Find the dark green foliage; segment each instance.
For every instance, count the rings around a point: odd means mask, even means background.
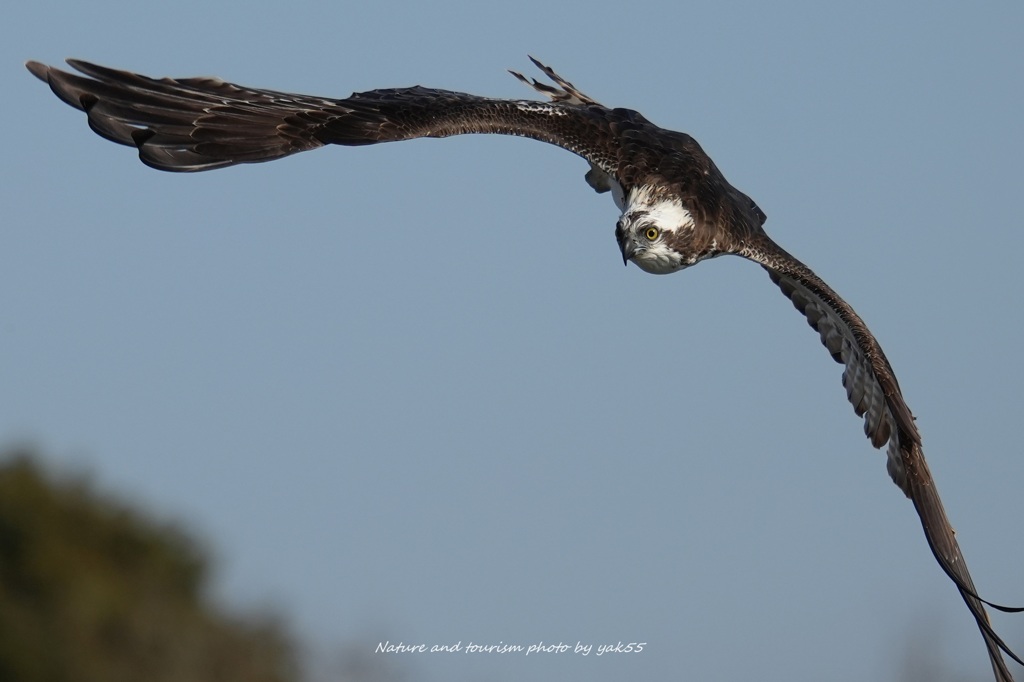
[[[292,645],[279,625],[272,620],[227,615],[210,604],[203,593],[208,564],[199,545],[173,525],[155,521],[128,506],[100,495],[83,479],[58,479],[44,472],[28,452],[18,451],[0,457],[0,682],[117,682],[208,681],[284,682],[298,678]]]

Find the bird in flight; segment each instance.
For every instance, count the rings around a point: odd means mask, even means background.
[[[355,93],[343,100],[244,87],[213,78],[154,79],[77,60],[67,60],[79,75],[32,61],[26,67],[66,103],[85,112],[92,130],[115,143],[136,147],[142,162],[156,169],[179,172],[202,171],[244,163],[262,162],[331,144],[353,146],[428,137],[446,137],[463,134],[500,134],[524,137],[559,146],[584,158],[591,165],[585,181],[599,193],[609,192],[621,213],[614,232],[623,260],[653,274],[670,274],[716,256],[737,255],[759,264],[817,332],[833,359],[845,366],[841,380],[873,447],[886,447],[888,473],[917,509],[928,544],[942,569],[955,584],[982,633],[997,681],[1013,680],[1002,654],[1024,664],[991,627],[984,605],[1010,613],[1024,610],[995,604],[979,597],[924,458],[920,435],[892,369],[878,343],[857,313],[809,268],[770,239],[762,227],[767,217],[749,197],[732,186],[691,136],[658,127],[634,110],[607,107],[587,96],[548,67],[533,59],[551,84],[510,72],[549,101],[497,99],[419,86]]]

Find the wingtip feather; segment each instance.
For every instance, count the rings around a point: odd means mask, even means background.
[[[48,75],[51,68],[48,66],[40,62],[32,60],[27,60],[25,65],[32,75],[44,82],[48,82]]]

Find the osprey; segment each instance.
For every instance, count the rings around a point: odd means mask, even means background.
[[[75,60],[67,61],[81,76],[32,61],[26,67],[66,103],[87,113],[89,125],[98,134],[117,143],[136,147],[143,163],[164,171],[201,171],[243,163],[262,162],[330,144],[350,146],[473,133],[515,135],[556,145],[583,157],[591,165],[585,181],[599,193],[610,191],[621,213],[614,233],[624,261],[653,274],[669,274],[713,257],[736,254],[759,264],[813,327],[834,359],[844,365],[843,385],[873,447],[887,446],[887,472],[914,504],[933,555],[960,592],[983,635],[997,681],[1013,680],[1001,653],[1024,665],[990,626],[984,604],[1009,613],[1024,610],[995,604],[978,596],[923,455],[921,437],[891,367],[874,336],[854,310],[806,266],[775,243],[762,229],[767,215],[746,195],[732,186],[691,136],[658,127],[634,110],[604,107],[537,60],[531,60],[552,81],[551,85],[510,72],[551,101],[497,99],[418,86],[356,93],[341,100],[242,87],[214,78],[156,79]]]

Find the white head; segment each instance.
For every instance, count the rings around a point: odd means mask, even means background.
[[[653,274],[668,274],[694,264],[700,259],[686,248],[694,229],[694,218],[677,197],[655,197],[649,187],[639,187],[632,190],[626,199],[625,209],[616,226],[616,238],[626,264],[631,260],[644,271]]]

